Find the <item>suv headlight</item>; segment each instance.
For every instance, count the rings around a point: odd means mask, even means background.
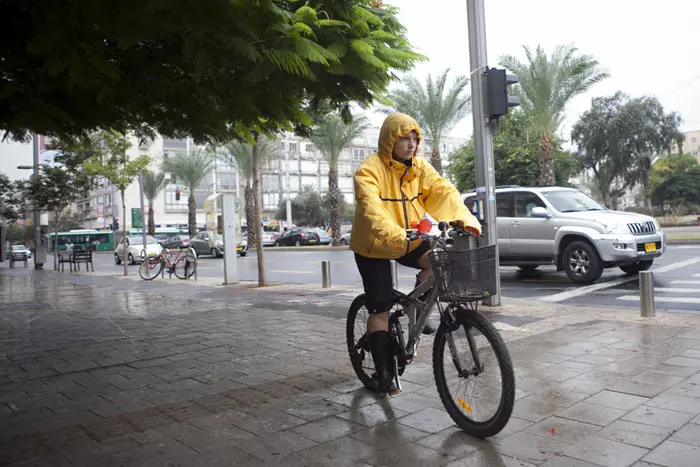
[[[652,219],[655,227],[655,231],[657,232],[661,230],[661,227],[658,221],[654,218]]]
[[[628,228],[626,224],[602,224],[605,234],[623,234],[630,233]]]

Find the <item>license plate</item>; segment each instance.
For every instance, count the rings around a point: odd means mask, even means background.
[[[650,242],[652,243],[645,243],[645,252],[648,253],[655,252],[657,251],[655,242]]]
[[[308,242],[312,243],[316,243],[318,241],[316,240],[311,240]]]

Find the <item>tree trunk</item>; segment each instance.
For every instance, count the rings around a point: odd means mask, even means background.
[[[190,192],[188,200],[188,233],[192,239],[196,234],[196,202],[194,194],[194,190],[190,189]]]
[[[122,225],[122,239],[126,239],[126,222],[127,218],[126,215],[125,194],[125,190],[120,190],[122,205],[123,212]],[[123,260],[124,270],[123,275],[126,276],[128,275],[128,269],[127,265],[128,257],[128,249],[126,243],[124,245]],[[144,248],[146,247],[144,244]]]
[[[554,167],[551,136],[547,135],[542,135],[540,141],[539,149],[540,157],[540,168],[541,172],[540,177],[540,186],[555,186],[556,182]]]
[[[433,148],[431,156],[431,164],[436,171],[441,175],[443,174],[441,159],[439,148],[439,141]]]
[[[59,225],[56,221],[54,224],[54,231],[55,235],[54,240],[54,270],[57,271],[59,270],[58,257],[58,241]],[[35,249],[37,248],[35,245]],[[36,257],[35,255],[35,259],[36,261]]]
[[[250,181],[246,181],[246,185],[244,191],[244,196],[246,216],[247,229],[248,249],[252,251],[257,250],[257,232],[253,227],[255,224],[255,207],[254,192],[252,187]]]
[[[338,191],[338,185],[337,168],[329,168],[329,188],[330,218],[332,241],[332,245],[336,246],[340,244],[340,201],[339,197],[343,195]]]
[[[262,245],[261,239],[262,235],[262,228],[260,220],[261,216],[261,190],[259,178],[258,155],[258,149],[257,145],[258,139],[257,133],[254,138],[256,142],[252,149],[253,182],[254,202],[255,214],[254,225],[248,225],[249,236],[253,228],[256,232],[255,244],[257,249],[258,275],[258,284],[260,288],[266,285],[264,261]]]
[[[155,214],[153,206],[154,200],[149,199],[148,225],[148,231],[149,235],[154,236],[155,236]]]

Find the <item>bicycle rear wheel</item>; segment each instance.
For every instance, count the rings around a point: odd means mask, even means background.
[[[174,266],[175,275],[180,279],[186,279],[194,275],[196,270],[196,257],[192,250],[188,249],[186,253],[177,260]]]
[[[449,415],[462,430],[475,437],[484,438],[497,434],[506,426],[512,414],[515,397],[515,382],[513,366],[506,346],[500,335],[490,322],[477,312],[470,310],[463,305],[451,305],[456,321],[451,324],[441,323],[434,342],[433,353],[434,374],[439,395]]]
[[[139,274],[142,279],[149,281],[155,279],[160,273],[162,269],[163,265],[161,258],[157,257],[158,258],[149,258],[142,261],[139,270]]]

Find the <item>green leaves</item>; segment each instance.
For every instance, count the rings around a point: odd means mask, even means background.
[[[405,30],[396,18],[396,8],[369,8],[353,0],[291,2],[283,0],[206,2],[202,3],[157,1],[128,4],[114,0],[71,3],[70,9],[62,5],[19,2],[0,2],[0,17],[11,18],[0,33],[6,39],[0,49],[0,127],[19,140],[29,131],[54,136],[87,135],[99,129],[116,129],[125,134],[133,132],[141,136],[153,136],[157,133],[174,137],[190,136],[199,141],[212,143],[250,137],[252,131],[273,132],[296,123],[301,131],[309,125],[304,112],[312,102],[325,102],[335,111],[353,101],[367,106],[384,93],[398,71],[406,71],[424,57],[414,52],[405,37]],[[30,44],[27,48],[13,46],[18,43]]]

